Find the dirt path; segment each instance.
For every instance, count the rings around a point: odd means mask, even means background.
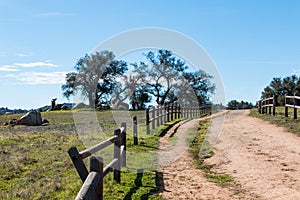
[[[207,181],[202,171],[197,169],[191,165],[192,161],[188,153],[185,153],[173,163],[163,168],[165,189],[161,196],[167,199],[271,199],[300,199],[300,138],[280,128],[258,119],[254,118],[248,116],[249,111],[231,111],[226,115],[225,122],[222,116],[213,118],[208,137],[210,142],[215,148],[215,155],[206,161],[207,164],[216,164],[215,171],[230,174],[236,181],[239,185],[240,194],[235,194],[233,189],[227,188],[223,188],[213,183]],[[186,130],[196,125],[197,120],[192,120],[179,127],[176,134],[184,134]]]

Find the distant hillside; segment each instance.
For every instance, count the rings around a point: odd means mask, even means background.
[[[20,109],[10,109],[6,107],[7,108],[2,107],[1,109],[0,107],[0,115],[5,114],[17,114],[24,113],[28,112],[28,110]]]

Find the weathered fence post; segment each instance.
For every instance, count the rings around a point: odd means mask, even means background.
[[[120,129],[116,129],[115,131],[114,129],[114,135],[118,136],[117,137],[117,138],[114,144],[114,159],[117,159],[117,161],[114,167],[114,180],[118,183],[122,182],[121,181],[120,174],[120,149],[121,145],[120,136],[121,132]]]
[[[175,120],[174,119],[174,107],[172,103],[171,108],[171,121]]]
[[[297,119],[297,114],[296,101],[296,97],[294,93],[294,119]]]
[[[261,115],[262,113],[261,100],[259,100],[258,103],[258,111]]]
[[[99,199],[94,195],[96,195],[95,192],[98,188],[98,184],[101,178],[99,174],[96,172],[90,172],[87,177],[81,188],[78,193],[75,199],[76,200],[94,200]]]
[[[269,97],[267,102],[269,110],[269,114],[271,114],[272,108],[270,105],[272,104],[270,104],[271,100],[270,98],[272,97]]]
[[[154,106],[151,110],[152,114],[151,125],[152,123],[152,130],[155,129],[155,108]]]
[[[159,118],[160,112],[160,107],[158,104],[156,111],[156,115],[157,127],[161,126],[160,125],[160,116]]]
[[[181,108],[179,104],[178,107],[178,118],[181,118]]]
[[[146,109],[146,134],[150,134],[150,122],[149,109]]]
[[[170,120],[170,105],[168,105],[166,106],[167,112],[167,122],[171,121]]]
[[[160,121],[160,125],[164,124],[163,123],[163,106],[160,106],[159,109],[159,114],[160,118],[159,116]]]
[[[174,118],[176,121],[177,117],[177,112],[178,114],[177,110],[178,112],[178,106],[176,105],[174,105],[174,111],[173,109],[174,113]]]
[[[137,118],[135,115],[133,118],[133,131],[134,145],[138,145],[138,137],[137,122]]]
[[[121,147],[122,145],[124,146],[123,157],[121,159],[122,163],[121,161],[121,166],[124,167],[126,167],[126,157],[127,159],[126,150],[127,149],[126,145],[127,135],[126,137],[127,131],[127,127],[125,122],[123,122],[122,121],[121,126],[123,129],[123,131],[121,133]]]
[[[288,112],[287,99],[286,94],[285,96],[285,117],[288,117]]]
[[[163,124],[165,124],[167,120],[166,109],[166,105],[164,105],[163,108]]]
[[[95,156],[97,157],[92,156],[90,159],[90,172],[96,172],[100,175],[100,179],[96,188],[95,193],[95,199],[103,200],[103,177],[104,179],[103,172],[103,158],[101,157]]]
[[[68,151],[68,153],[78,173],[83,183],[85,181],[88,175],[88,171],[86,167],[80,154],[79,153],[77,148],[75,147],[71,147]]]
[[[277,96],[273,95],[273,116],[275,116],[276,110],[276,97]]]

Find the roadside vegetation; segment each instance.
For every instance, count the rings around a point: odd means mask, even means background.
[[[259,114],[258,110],[256,109],[252,109],[250,115],[251,116],[259,118],[267,121],[278,126],[279,126],[283,127],[287,129],[287,131],[294,133],[299,136],[300,136],[300,119],[293,119],[293,109],[289,108],[289,117],[285,117],[285,107],[283,106],[279,106],[281,107],[276,107],[276,111],[275,116],[268,114]],[[300,113],[300,112],[299,108],[298,111],[298,117]]]
[[[68,155],[67,150],[72,146],[76,146],[80,151],[86,148],[78,135],[73,119],[73,113],[69,111],[54,111],[42,113],[42,117],[46,118],[50,121],[50,125],[37,127],[14,126],[0,127],[0,199],[74,199],[82,184],[82,183]],[[122,172],[121,177],[121,185],[114,183],[112,175],[108,175],[104,180],[104,191],[105,199],[162,199],[157,193],[160,187],[158,183],[159,175],[154,171],[133,170],[125,168]],[[159,135],[169,126],[163,126],[154,130],[150,135],[146,135],[142,126],[139,135],[139,145],[134,146],[132,136],[130,132],[131,127],[128,127],[127,147],[130,152],[139,152],[139,155],[147,157],[159,144]],[[101,126],[106,134],[112,134],[114,129],[118,127],[114,121],[111,111],[98,111],[96,113]],[[143,110],[129,113],[137,116],[141,125],[145,114]],[[2,115],[0,118],[1,123],[13,118],[18,118],[20,115]]]
[[[208,132],[208,129],[210,124],[210,120],[199,121],[199,128],[195,138],[192,143],[191,145],[190,152],[193,157],[195,161],[194,163],[199,169],[203,170],[209,182],[210,181],[216,183],[223,187],[227,187],[234,186],[235,182],[233,178],[228,174],[224,174],[216,173],[213,169],[214,165],[208,165],[204,163],[204,159],[210,158],[214,155],[213,148],[208,141],[206,136]]]

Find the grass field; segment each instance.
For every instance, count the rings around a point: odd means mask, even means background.
[[[299,137],[300,135],[300,110],[298,109],[297,111],[298,119],[293,119],[293,109],[289,108],[289,117],[285,117],[285,108],[283,107],[276,107],[276,109],[275,116],[268,114],[259,114],[258,110],[256,109],[252,109],[250,115],[251,116],[255,117],[268,121],[273,124],[284,127],[290,132],[297,134]]]
[[[66,151],[72,146],[76,146],[80,150],[85,149],[84,137],[80,136],[77,124],[74,122],[73,113],[69,111],[42,112],[42,117],[48,119],[51,125],[46,126],[33,127],[17,126],[0,126],[0,199],[74,199],[82,184],[82,183]],[[157,193],[159,189],[159,172],[148,170],[149,171],[137,170],[128,168],[123,170],[121,176],[122,182],[120,185],[113,182],[112,175],[108,175],[104,180],[104,193],[105,199],[162,199]],[[159,135],[169,126],[162,126],[153,131],[150,135],[146,135],[144,123],[146,113],[142,112],[131,112],[130,116],[136,115],[138,117],[139,129],[139,141],[140,145],[134,147],[131,133],[131,128],[130,124],[128,125],[127,136],[128,151],[148,160],[153,150],[159,146]],[[97,119],[105,135],[111,135],[114,129],[118,127],[114,120],[114,114],[110,111],[100,111],[96,113]],[[0,125],[8,121],[13,118],[18,118],[22,115],[2,115],[0,118]],[[80,111],[76,114],[84,118],[86,111]],[[95,137],[93,142],[97,144],[99,138]]]

